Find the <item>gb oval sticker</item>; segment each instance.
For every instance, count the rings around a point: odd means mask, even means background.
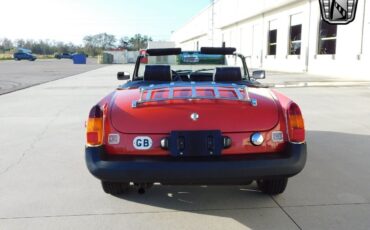
[[[147,150],[151,148],[153,143],[152,139],[150,137],[146,136],[137,136],[133,141],[133,145],[135,149],[140,150]]]

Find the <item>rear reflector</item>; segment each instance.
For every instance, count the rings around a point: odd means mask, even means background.
[[[275,142],[280,143],[284,141],[284,136],[283,132],[279,131],[275,131],[273,132],[272,133],[272,141]]]
[[[93,145],[97,143],[99,143],[99,136],[98,132],[88,132],[87,135],[87,139],[88,143],[92,144]]]
[[[305,130],[303,117],[300,109],[297,104],[293,103],[292,103],[289,108],[287,116],[288,116],[288,126],[289,140],[292,142],[296,142],[300,143],[305,141]]]
[[[120,142],[120,135],[118,134],[109,134],[108,137],[108,144],[115,145],[119,144]]]

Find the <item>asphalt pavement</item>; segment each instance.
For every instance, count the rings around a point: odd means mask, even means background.
[[[263,229],[370,229],[370,186],[368,182],[370,173],[370,85],[356,85],[321,87],[307,86],[285,87],[277,89],[293,99],[301,106],[306,121],[308,149],[308,163],[302,173],[290,179],[285,193],[275,197],[265,195],[257,191],[255,182],[249,186],[155,186],[144,195],[140,195],[133,191],[129,195],[117,197],[108,195],[102,191],[99,181],[89,174],[84,161],[84,124],[90,108],[99,100],[114,89],[120,82],[115,77],[117,71],[132,70],[132,65],[113,65],[0,96],[0,193],[0,229]],[[274,79],[279,75],[270,75],[270,83],[278,84]]]
[[[59,60],[55,59],[42,59],[31,62],[32,61],[13,61],[15,60],[7,61],[0,61],[0,95],[26,88],[32,86],[71,76],[82,73],[99,68],[105,66],[97,64],[97,59],[93,58],[88,58],[86,65],[74,65],[70,59],[63,59]]]

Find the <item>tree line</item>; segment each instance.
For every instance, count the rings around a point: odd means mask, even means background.
[[[152,41],[152,38],[146,35],[137,34],[131,37],[126,36],[118,39],[113,35],[105,33],[100,33],[100,34],[84,36],[83,41],[83,45],[76,45],[72,43],[68,43],[46,40],[30,40],[18,39],[13,41],[6,38],[0,39],[0,53],[7,53],[14,52],[18,48],[23,48],[31,50],[33,54],[44,55],[52,55],[56,53],[70,53],[83,52],[91,56],[95,56],[101,54],[105,50],[120,48],[122,49],[126,49],[130,51],[136,51],[147,48],[148,41]]]

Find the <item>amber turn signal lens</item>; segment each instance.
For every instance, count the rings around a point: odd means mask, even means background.
[[[303,117],[300,109],[297,104],[293,103],[292,103],[289,108],[288,113],[288,120],[289,138],[291,142],[304,142],[305,140],[305,130]]]
[[[103,139],[103,119],[101,118],[89,118],[87,124],[87,144],[91,146],[97,146],[102,145]]]
[[[86,137],[87,145],[90,146],[99,146],[103,144],[103,132],[104,134],[103,125],[103,114],[99,106],[94,106],[91,110],[89,116],[89,118],[86,125]]]

